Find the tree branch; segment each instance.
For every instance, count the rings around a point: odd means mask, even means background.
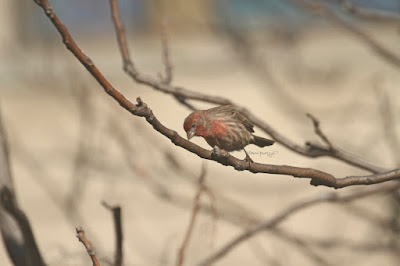
[[[176,265],[178,266],[182,266],[184,262],[185,252],[186,249],[189,243],[191,235],[193,231],[194,226],[197,215],[200,209],[200,198],[202,194],[205,190],[204,184],[206,173],[205,165],[203,164],[202,170],[199,178],[198,185],[198,189],[194,199],[193,207],[191,215],[189,224],[183,240],[181,245],[179,249],[177,261]]]
[[[367,190],[362,190],[348,194],[341,194],[332,192],[307,200],[301,201],[289,207],[270,219],[264,221],[251,227],[251,228],[240,234],[227,243],[221,248],[207,257],[198,264],[200,266],[206,266],[210,265],[227,254],[238,245],[246,240],[263,231],[273,228],[282,221],[297,212],[308,207],[326,202],[338,203],[339,202],[347,202],[381,193],[386,193],[394,191],[400,188],[400,182],[395,182],[393,183],[385,184],[381,186],[374,187]]]
[[[123,262],[123,239],[122,224],[121,211],[121,207],[119,206],[112,206],[107,203],[108,202],[102,201],[102,205],[113,214],[113,218],[115,231],[116,241],[115,255],[114,266],[122,266]]]
[[[396,165],[400,166],[400,140],[398,135],[396,131],[396,119],[392,104],[386,88],[382,86],[379,82],[375,82],[375,87],[378,98],[379,104],[380,114],[382,118],[382,126],[384,131],[385,139],[386,143],[392,154],[395,161]]]
[[[163,62],[165,69],[165,76],[161,76],[161,81],[166,84],[171,84],[173,76],[172,75],[172,71],[173,69],[172,64],[170,60],[168,43],[167,32],[167,28],[166,21],[163,21],[161,26],[162,30],[161,40],[162,44],[162,56]]]
[[[80,227],[76,227],[76,231],[77,235],[76,235],[79,240],[85,247],[93,263],[93,266],[100,266],[100,264],[95,254],[95,252],[89,240],[86,238],[85,233],[85,232],[82,227],[78,226]]]
[[[26,254],[24,254],[26,260],[23,265],[31,265],[44,266],[46,265],[42,257],[36,242],[28,219],[24,212],[20,209],[18,205],[14,193],[7,187],[5,186],[0,189],[0,203],[9,214],[14,218],[18,225],[19,229],[23,235],[24,243],[25,247],[24,247]]]
[[[322,140],[324,142],[327,144],[330,150],[334,150],[334,148],[332,144],[328,139],[325,134],[324,134],[320,128],[319,124],[320,124],[319,120],[311,114],[307,113],[306,115],[312,120],[314,127],[314,131]],[[312,145],[310,142],[308,145]]]
[[[383,46],[379,42],[369,35],[363,31],[344,20],[339,17],[328,5],[321,0],[312,2],[304,0],[285,0],[297,5],[306,10],[320,15],[329,19],[346,30],[366,44],[375,54],[379,56],[383,59],[388,63],[400,69],[400,55],[394,53]]]
[[[15,265],[28,266],[34,265],[40,266],[44,266],[45,264],[38,247],[29,221],[23,210],[18,205],[17,199],[15,195],[14,187],[10,165],[7,142],[0,114],[0,229],[3,240],[9,256],[11,260]]]
[[[387,12],[374,9],[367,8],[361,7],[355,4],[350,0],[339,0],[343,9],[344,10],[348,13],[362,19],[366,19],[370,20],[388,22],[400,23],[400,15],[393,12]]]
[[[207,150],[181,137],[177,132],[166,127],[155,117],[151,109],[138,97],[136,105],[131,102],[115,88],[111,84],[101,73],[88,56],[85,55],[75,42],[66,28],[59,19],[49,4],[47,0],[36,1],[45,12],[61,35],[66,46],[85,67],[99,83],[107,93],[118,102],[121,106],[134,115],[145,118],[148,123],[152,125],[155,130],[171,140],[175,145],[183,148],[197,155],[202,158],[215,161],[227,166],[231,166],[240,171],[246,170],[255,173],[263,173],[285,175],[290,175],[301,178],[311,178],[311,185],[322,185],[335,188],[340,188],[352,185],[367,185],[384,182],[390,180],[400,178],[400,169],[369,176],[353,176],[336,179],[333,175],[314,169],[283,165],[277,165],[253,163],[249,164],[244,160],[239,159],[222,150],[218,153]]]
[[[359,168],[375,173],[384,172],[386,169],[376,166],[345,152],[340,151],[332,152],[330,149],[322,148],[317,149],[306,146],[296,144],[274,129],[268,124],[254,115],[244,108],[234,103],[230,100],[222,97],[209,95],[191,91],[178,86],[173,86],[159,81],[148,76],[143,75],[137,71],[130,56],[126,38],[121,19],[118,7],[118,0],[110,0],[110,2],[112,17],[121,54],[123,63],[123,68],[126,73],[133,78],[135,82],[146,85],[154,89],[174,96],[178,101],[192,110],[195,109],[192,105],[188,104],[186,100],[196,100],[221,105],[231,104],[234,105],[255,125],[271,136],[275,140],[287,148],[302,155],[310,157],[316,157],[329,156],[348,163]]]

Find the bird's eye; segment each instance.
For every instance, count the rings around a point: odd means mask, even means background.
[[[191,124],[193,125],[190,127],[195,128],[195,124]]]

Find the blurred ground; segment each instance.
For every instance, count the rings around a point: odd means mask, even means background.
[[[174,265],[177,252],[189,220],[192,200],[196,190],[194,180],[199,176],[203,160],[174,145],[151,128],[144,119],[131,116],[102,91],[100,87],[57,38],[53,43],[40,43],[26,51],[14,45],[1,67],[1,109],[10,145],[12,169],[19,202],[29,217],[42,253],[49,265],[90,265],[84,249],[75,237],[74,225],[82,225],[96,248],[99,258],[112,258],[114,244],[111,214],[100,205],[101,200],[122,205],[126,265]],[[340,30],[324,28],[303,31],[290,41],[263,32],[264,44],[255,51],[268,68],[273,81],[249,66],[225,36],[201,32],[195,36],[170,36],[171,56],[174,67],[174,83],[193,90],[227,97],[249,109],[283,134],[299,143],[309,140],[319,141],[305,113],[310,112],[320,119],[324,131],[335,144],[378,165],[391,168],[395,163],[386,142],[380,114],[378,88],[386,88],[397,116],[400,102],[398,70],[383,61],[357,40]],[[239,172],[212,162],[206,162],[207,170],[206,182],[215,192],[217,198],[222,195],[236,201],[262,218],[268,218],[297,201],[324,193],[330,189],[310,186],[308,181],[286,176],[261,175]],[[77,38],[78,43],[110,81],[132,101],[139,96],[150,106],[159,120],[183,136],[182,122],[190,112],[169,96],[134,83],[123,73],[116,41],[111,39],[91,41]],[[356,243],[366,240],[374,243],[385,240],[384,236],[370,221],[357,216],[342,206],[324,204],[299,213],[278,226],[296,235],[316,239],[344,239]],[[216,265],[322,265],[300,245],[284,239],[273,233],[265,233],[236,249]],[[192,265],[244,229],[218,219],[214,247],[212,234],[213,222],[209,215],[201,215],[197,222],[194,235],[187,251],[187,265]],[[313,159],[304,158],[277,144],[264,150],[275,154],[252,157],[254,161],[317,168],[339,177],[366,173],[334,160],[325,158]],[[341,246],[328,250],[320,247],[313,249],[330,265],[398,265],[398,259],[384,251],[353,249]],[[134,60],[140,71],[153,75],[162,71],[159,37],[139,37],[130,40]],[[374,197],[355,204],[375,218],[386,218],[390,209],[387,198]],[[396,49],[399,38],[390,27],[368,28],[385,46]],[[167,187],[179,200],[161,196],[154,183]],[[76,194],[76,212],[65,210],[65,199]],[[11,265],[3,247],[0,243],[0,265]],[[172,153],[179,163],[179,167],[172,167],[167,155]],[[195,143],[208,147],[202,139],[195,139]],[[261,150],[253,146],[247,150],[256,153]]]

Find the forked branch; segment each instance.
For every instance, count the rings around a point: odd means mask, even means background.
[[[301,178],[310,178],[313,185],[322,185],[335,188],[340,188],[352,185],[367,185],[384,182],[390,180],[400,178],[400,169],[373,175],[363,176],[350,176],[342,178],[336,178],[332,175],[315,169],[283,165],[262,164],[256,163],[248,164],[245,160],[241,160],[225,152],[217,153],[204,149],[197,145],[181,137],[177,132],[166,127],[157,119],[150,108],[138,97],[136,106],[116,89],[112,85],[102,74],[90,59],[78,46],[75,42],[65,26],[60,20],[51,7],[47,0],[35,1],[45,12],[62,37],[65,45],[84,66],[99,83],[104,88],[105,92],[115,99],[120,105],[134,115],[144,117],[148,123],[152,125],[154,129],[169,139],[177,146],[181,147],[197,155],[202,158],[215,161],[221,164],[234,167],[236,170],[241,171],[247,170],[253,173],[263,173],[283,175],[289,175]]]
[[[190,100],[196,100],[220,105],[231,104],[236,106],[242,113],[246,115],[251,122],[268,134],[276,141],[291,150],[302,155],[310,157],[318,157],[327,156],[332,157],[362,169],[375,173],[383,172],[387,170],[367,162],[359,158],[337,149],[334,153],[331,149],[323,147],[313,148],[297,144],[286,137],[277,131],[263,120],[258,118],[254,114],[237,104],[226,98],[195,92],[178,86],[174,86],[169,83],[161,82],[151,77],[141,74],[135,67],[129,53],[128,45],[118,7],[118,0],[110,0],[112,17],[122,58],[123,68],[128,75],[132,77],[135,82],[146,85],[156,90],[173,95],[180,103],[194,111],[194,106],[187,102]],[[167,49],[163,49],[164,58],[169,58]],[[169,60],[163,62],[168,70]]]

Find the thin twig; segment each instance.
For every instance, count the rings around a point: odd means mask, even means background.
[[[161,36],[162,48],[162,59],[165,70],[165,76],[162,76],[162,82],[166,84],[171,84],[173,76],[172,74],[173,69],[172,64],[170,60],[167,31],[167,22],[164,20],[161,24],[161,28],[162,32]]]
[[[391,180],[400,178],[400,169],[398,169],[373,175],[363,176],[350,176],[342,178],[336,178],[332,175],[315,169],[283,165],[277,165],[253,163],[249,164],[245,161],[232,156],[223,150],[216,152],[204,149],[180,136],[177,132],[166,127],[157,119],[150,108],[138,96],[136,105],[130,101],[116,89],[112,85],[102,74],[90,59],[78,46],[75,42],[65,26],[60,20],[46,0],[38,2],[54,25],[61,35],[66,46],[85,67],[99,83],[104,88],[105,92],[115,99],[122,107],[134,115],[145,118],[148,123],[152,125],[154,129],[169,139],[176,145],[185,149],[197,155],[202,158],[215,161],[221,164],[234,167],[236,170],[241,171],[247,170],[253,173],[262,173],[286,175],[303,178],[311,178],[311,185],[322,185],[330,187],[339,188],[352,185],[367,185],[384,182]],[[328,151],[327,155],[332,153]],[[340,154],[336,151],[335,154]]]
[[[383,128],[387,145],[391,152],[395,161],[396,165],[400,166],[400,140],[398,135],[396,131],[396,125],[395,112],[393,111],[393,107],[391,103],[390,98],[386,89],[387,88],[381,88],[380,84],[376,81],[375,87],[377,95],[379,99],[379,109],[382,119]]]
[[[82,198],[85,193],[89,176],[89,167],[90,161],[93,156],[93,145],[91,141],[93,138],[93,123],[95,120],[95,113],[92,102],[92,91],[84,84],[79,84],[75,92],[75,96],[77,100],[79,112],[79,137],[76,149],[76,154],[75,156],[70,188],[65,200],[66,215],[70,217],[74,222],[79,221],[79,214],[77,211]]]
[[[400,15],[393,12],[388,12],[380,10],[361,7],[355,4],[350,0],[340,0],[342,8],[347,12],[352,15],[359,18],[377,21],[388,22],[400,23]]]
[[[218,250],[207,257],[198,264],[200,266],[208,266],[224,256],[237,246],[260,232],[273,228],[282,221],[297,212],[308,207],[325,202],[331,202],[335,203],[340,202],[347,202],[359,199],[373,195],[382,193],[386,193],[394,191],[400,188],[400,182],[393,182],[365,190],[361,190],[350,194],[341,194],[332,192],[307,200],[301,201],[291,206],[279,213],[275,216],[251,227],[251,228],[240,234],[231,240]]]
[[[93,263],[93,266],[100,266],[100,264],[95,254],[95,252],[89,240],[86,238],[85,233],[82,227],[78,226],[80,227],[76,227],[76,231],[77,235],[76,236],[79,240],[85,247],[87,251],[87,252],[91,259]]]
[[[209,186],[204,185],[204,191],[207,195],[209,199],[210,203],[209,203],[212,219],[212,234],[211,232],[212,238],[211,243],[211,247],[212,249],[215,245],[215,244],[217,237],[217,221],[219,217],[218,216],[218,211],[216,207],[216,198],[213,191],[208,187]]]
[[[400,68],[400,55],[396,54],[389,50],[372,37],[365,32],[354,26],[350,23],[346,21],[341,18],[325,3],[321,0],[317,1],[295,0],[285,0],[297,5],[306,10],[320,15],[329,19],[333,22],[349,32],[360,40],[364,43],[377,55],[382,58],[385,62],[389,63],[393,66]]]
[[[121,266],[123,263],[123,237],[122,222],[121,213],[122,211],[120,206],[112,206],[107,203],[108,202],[102,201],[102,205],[113,214],[114,228],[115,228],[116,244],[115,253],[114,266]]]
[[[318,119],[311,114],[309,113],[305,114],[312,120],[314,127],[314,131],[322,140],[324,142],[328,145],[329,149],[334,150],[334,148],[332,144],[328,139],[325,134],[324,134],[320,128],[320,123]]]
[[[310,247],[310,246],[299,238],[295,236],[291,233],[287,233],[275,227],[271,232],[274,235],[294,246],[296,250],[301,250],[303,254],[311,260],[315,262],[315,265],[324,266],[330,266],[331,264],[324,258],[315,251],[315,248]]]
[[[118,0],[110,0],[110,4],[112,12],[112,18],[116,30],[117,38],[119,45],[120,51],[122,58],[123,63],[123,67],[126,72],[129,68],[129,72],[130,71],[136,72],[133,63],[130,58],[130,54],[128,48],[123,25],[121,20],[120,17],[118,9]],[[41,5],[40,3],[37,4]]]
[[[204,191],[204,185],[206,173],[205,163],[204,165],[204,162],[202,168],[198,183],[198,189],[194,199],[192,212],[191,215],[189,223],[183,240],[178,252],[177,262],[176,265],[178,266],[182,266],[184,262],[185,256],[185,252],[189,243],[194,227],[195,222],[200,208],[200,198],[202,194]]]
[[[375,173],[383,172],[387,170],[367,162],[359,158],[342,151],[337,151],[333,153],[330,149],[323,148],[317,149],[310,149],[309,147],[297,144],[292,141],[274,129],[264,121],[258,118],[249,111],[228,99],[223,97],[204,94],[188,90],[178,86],[174,86],[160,82],[156,79],[139,73],[135,67],[128,51],[128,46],[119,11],[117,0],[110,0],[112,17],[115,28],[117,38],[121,53],[124,71],[136,82],[140,84],[144,84],[156,90],[173,95],[180,103],[192,110],[196,110],[193,106],[187,103],[187,100],[196,100],[221,105],[231,104],[234,105],[255,125],[271,136],[274,140],[280,143],[289,149],[302,155],[312,157],[316,157],[329,156],[348,163],[352,165],[369,171]]]

